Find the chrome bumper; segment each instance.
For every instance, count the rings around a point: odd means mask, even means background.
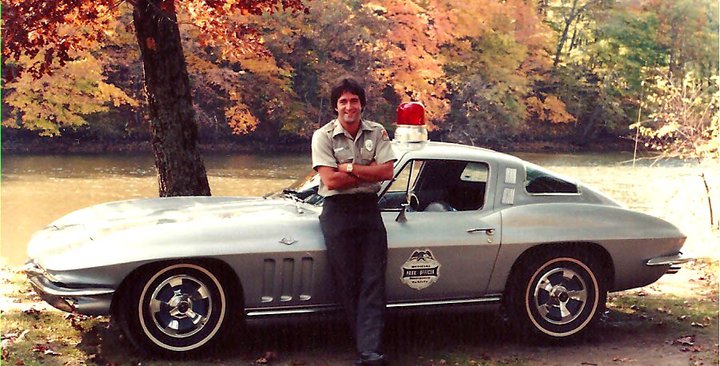
[[[115,290],[111,288],[91,287],[76,288],[66,287],[65,285],[52,281],[48,278],[50,275],[40,267],[33,263],[29,263],[24,269],[31,285],[37,294],[45,301],[54,307],[67,312],[75,312],[88,315],[109,315],[113,295]]]
[[[646,266],[670,266],[666,272],[666,273],[671,274],[677,273],[680,269],[680,264],[685,263],[694,259],[694,258],[684,256],[681,252],[677,254],[670,256],[655,257],[646,261]]]

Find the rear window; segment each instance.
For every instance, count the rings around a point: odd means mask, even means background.
[[[527,192],[531,194],[577,194],[579,193],[577,185],[535,165],[526,165],[526,174],[525,187]]]

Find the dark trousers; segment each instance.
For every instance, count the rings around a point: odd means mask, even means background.
[[[377,203],[377,196],[373,194],[352,194],[327,197],[324,202],[320,222],[327,249],[327,258],[335,281],[337,297],[346,313],[355,339],[358,352],[375,352],[382,353],[382,342],[386,301],[385,290],[385,274],[387,259],[387,236]]]

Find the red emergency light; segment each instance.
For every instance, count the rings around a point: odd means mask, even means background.
[[[397,117],[396,121],[397,127],[395,131],[395,140],[402,142],[422,142],[427,141],[427,132],[425,120],[425,108],[420,102],[407,102],[399,105],[397,109]]]

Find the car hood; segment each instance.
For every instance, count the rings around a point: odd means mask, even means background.
[[[83,225],[88,229],[97,229],[105,227],[116,227],[150,224],[159,224],[212,218],[221,219],[271,210],[277,210],[276,214],[293,214],[298,212],[298,208],[293,200],[285,199],[269,199],[250,197],[170,197],[166,198],[140,199],[104,203],[75,211],[61,218],[50,224],[48,228],[59,229],[78,224]]]
[[[179,235],[186,231],[197,231],[201,228],[249,226],[264,222],[278,223],[293,220],[299,217],[316,219],[319,209],[312,206],[284,198],[207,197],[173,197],[169,198],[142,199],[112,202],[93,206],[73,212],[57,220],[34,234],[28,246],[28,256],[36,260],[58,255],[63,256],[77,248],[94,243],[96,246],[121,233],[134,233],[135,241],[142,241],[144,234],[162,231],[166,236]],[[131,246],[134,244],[125,242],[123,246]]]

